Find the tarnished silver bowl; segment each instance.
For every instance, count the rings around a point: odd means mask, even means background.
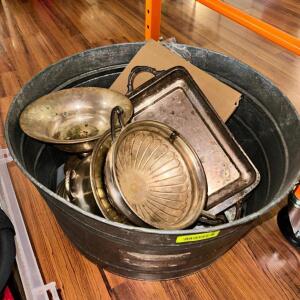
[[[46,143],[50,143],[64,151],[73,153],[88,152],[92,150],[95,143],[110,127],[110,113],[114,106],[121,106],[124,112],[123,119],[126,124],[133,114],[133,107],[129,99],[120,93],[103,88],[85,87],[68,89],[53,92],[38,99],[27,106],[21,114],[19,122],[22,130],[31,137]]]
[[[91,156],[83,158],[73,165],[73,167],[67,170],[65,175],[65,194],[69,200],[71,202],[85,211],[92,213],[96,215],[101,215],[93,194],[92,190],[90,186],[89,165],[90,167]]]
[[[128,224],[130,223],[123,214],[117,211],[111,204],[108,199],[104,181],[104,174],[103,174],[105,162],[107,154],[112,142],[110,131],[107,131],[97,142],[91,155],[84,158],[76,156],[72,156],[65,162],[65,169],[66,179],[57,187],[57,193],[68,201],[69,201],[86,211],[99,215],[101,213],[105,218],[115,222]]]

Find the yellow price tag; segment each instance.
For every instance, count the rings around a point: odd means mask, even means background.
[[[219,235],[220,231],[220,230],[216,231],[215,231],[204,233],[195,234],[187,235],[178,236],[176,239],[176,243],[182,243],[193,242],[197,241],[204,240],[216,237]]]

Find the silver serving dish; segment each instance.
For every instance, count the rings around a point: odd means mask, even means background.
[[[134,115],[132,121],[149,120],[153,120],[161,122],[173,128],[183,136],[184,136],[201,160],[207,178],[208,192],[207,204],[205,208],[209,213],[215,215],[223,211],[232,206],[257,186],[260,180],[260,176],[257,170],[244,152],[235,140],[221,119],[219,118],[207,99],[186,70],[182,67],[175,67],[165,71],[158,71],[148,67],[138,66],[133,69],[129,77],[128,90],[127,94],[134,106]],[[133,91],[133,80],[138,73],[147,71],[152,73],[154,77]]]
[[[112,144],[112,139],[110,130],[97,142],[94,148],[92,153],[90,165],[89,169],[90,175],[90,185],[86,188],[93,191],[94,197],[104,217],[112,221],[120,223],[130,224],[129,220],[111,204],[107,195],[106,188],[104,180],[104,168],[108,152]],[[119,134],[119,130],[116,130],[116,134]]]
[[[141,226],[150,226],[162,229],[181,229],[192,225],[199,217],[206,203],[207,187],[205,174],[200,161],[194,151],[178,133],[171,128],[161,123],[153,121],[143,121],[132,123],[122,128],[120,134],[115,138],[114,125],[114,114],[121,115],[121,109],[117,106],[112,113],[112,135],[113,143],[108,153],[105,166],[105,180],[107,191],[113,205],[131,221],[135,224]]]

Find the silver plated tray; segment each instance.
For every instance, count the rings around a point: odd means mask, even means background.
[[[260,176],[257,170],[242,149],[235,140],[224,123],[219,117],[205,96],[184,67],[175,67],[165,71],[158,71],[150,67],[138,66],[132,69],[128,82],[128,91],[127,95],[134,105],[134,115],[132,121],[145,120],[155,120],[166,124],[178,131],[190,144],[194,148],[202,163],[207,178],[208,190],[208,199],[205,209],[212,214],[217,214],[225,210],[233,205],[256,187],[260,180]],[[133,90],[133,83],[135,76],[142,72],[150,72],[155,76],[137,88]]]

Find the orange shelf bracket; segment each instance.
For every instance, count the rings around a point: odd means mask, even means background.
[[[227,17],[232,20],[256,33],[285,48],[298,55],[300,55],[300,39],[297,38],[273,26],[247,14],[240,10],[230,5],[219,0],[197,0],[197,1],[215,11]]]
[[[145,39],[147,40],[151,39],[158,40],[160,36],[160,29],[161,9],[161,0],[146,0],[145,13]]]
[[[300,200],[300,182],[296,187],[294,191],[294,196],[295,194],[296,198]]]

